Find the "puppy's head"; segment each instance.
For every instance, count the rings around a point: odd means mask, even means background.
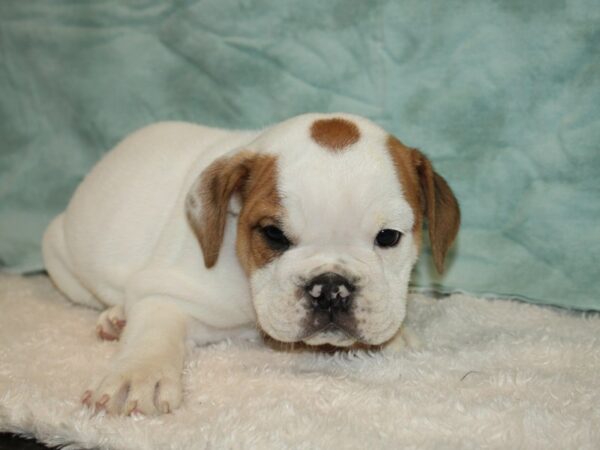
[[[236,248],[239,260],[249,277],[254,304],[260,327],[273,338],[286,342],[303,341],[311,345],[327,344],[345,346],[358,342],[373,345],[384,343],[397,332],[404,318],[409,278],[420,248],[423,222],[427,220],[434,261],[438,271],[442,270],[445,255],[457,234],[460,218],[458,203],[445,180],[434,171],[428,159],[418,150],[408,148],[370,121],[356,116],[308,114],[296,117],[266,130],[246,149],[216,161],[204,171],[188,195],[187,210],[189,221],[200,242],[206,266],[210,269],[217,261],[233,196],[241,203],[238,220]]]

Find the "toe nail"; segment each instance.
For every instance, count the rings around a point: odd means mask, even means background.
[[[127,412],[127,414],[128,416],[134,414],[137,408],[137,401],[134,401],[132,405],[129,408]]]
[[[84,393],[81,400],[81,403],[89,406],[92,393],[90,390],[88,390],[84,392]]]
[[[103,394],[100,399],[96,402],[95,407],[96,405],[96,409],[104,409],[109,399],[110,398],[108,394]]]
[[[99,334],[102,339],[111,341],[117,339],[117,337],[105,332],[102,330],[100,330]]]

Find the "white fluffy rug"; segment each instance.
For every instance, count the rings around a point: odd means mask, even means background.
[[[439,300],[413,294],[409,310],[409,324],[422,342],[420,349],[408,349],[393,355],[365,352],[326,354],[306,351],[280,352],[258,342],[227,342],[192,350],[184,373],[185,399],[182,409],[158,418],[131,418],[93,417],[78,404],[79,397],[91,378],[103,372],[116,348],[116,343],[99,341],[93,333],[97,312],[71,305],[61,298],[43,276],[28,278],[0,275],[0,430],[22,433],[50,444],[70,444],[69,448],[148,449],[243,448],[267,449],[296,448],[316,449],[351,448],[597,448],[600,444],[600,318],[508,301],[479,299],[460,294]]]

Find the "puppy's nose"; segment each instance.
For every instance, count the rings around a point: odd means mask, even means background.
[[[319,275],[312,279],[305,287],[305,291],[312,302],[312,305],[315,310],[328,311],[332,313],[340,311],[348,311],[352,300],[352,295],[355,289],[354,285],[344,277],[336,273],[328,272]]]

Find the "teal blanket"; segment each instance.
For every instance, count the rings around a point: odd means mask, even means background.
[[[479,294],[502,295],[569,307],[600,309],[600,4],[593,0],[464,0],[432,1],[362,0],[300,1],[266,0],[140,1],[2,0],[0,7],[0,253],[3,270],[19,272],[41,269],[40,236],[52,216],[63,210],[74,188],[94,163],[124,135],[155,120],[176,119],[234,128],[260,127],[306,111],[344,111],[371,117],[409,145],[421,148],[454,188],[463,210],[463,226],[445,276],[436,278],[426,253],[415,271],[413,285],[443,291],[461,290]]]

